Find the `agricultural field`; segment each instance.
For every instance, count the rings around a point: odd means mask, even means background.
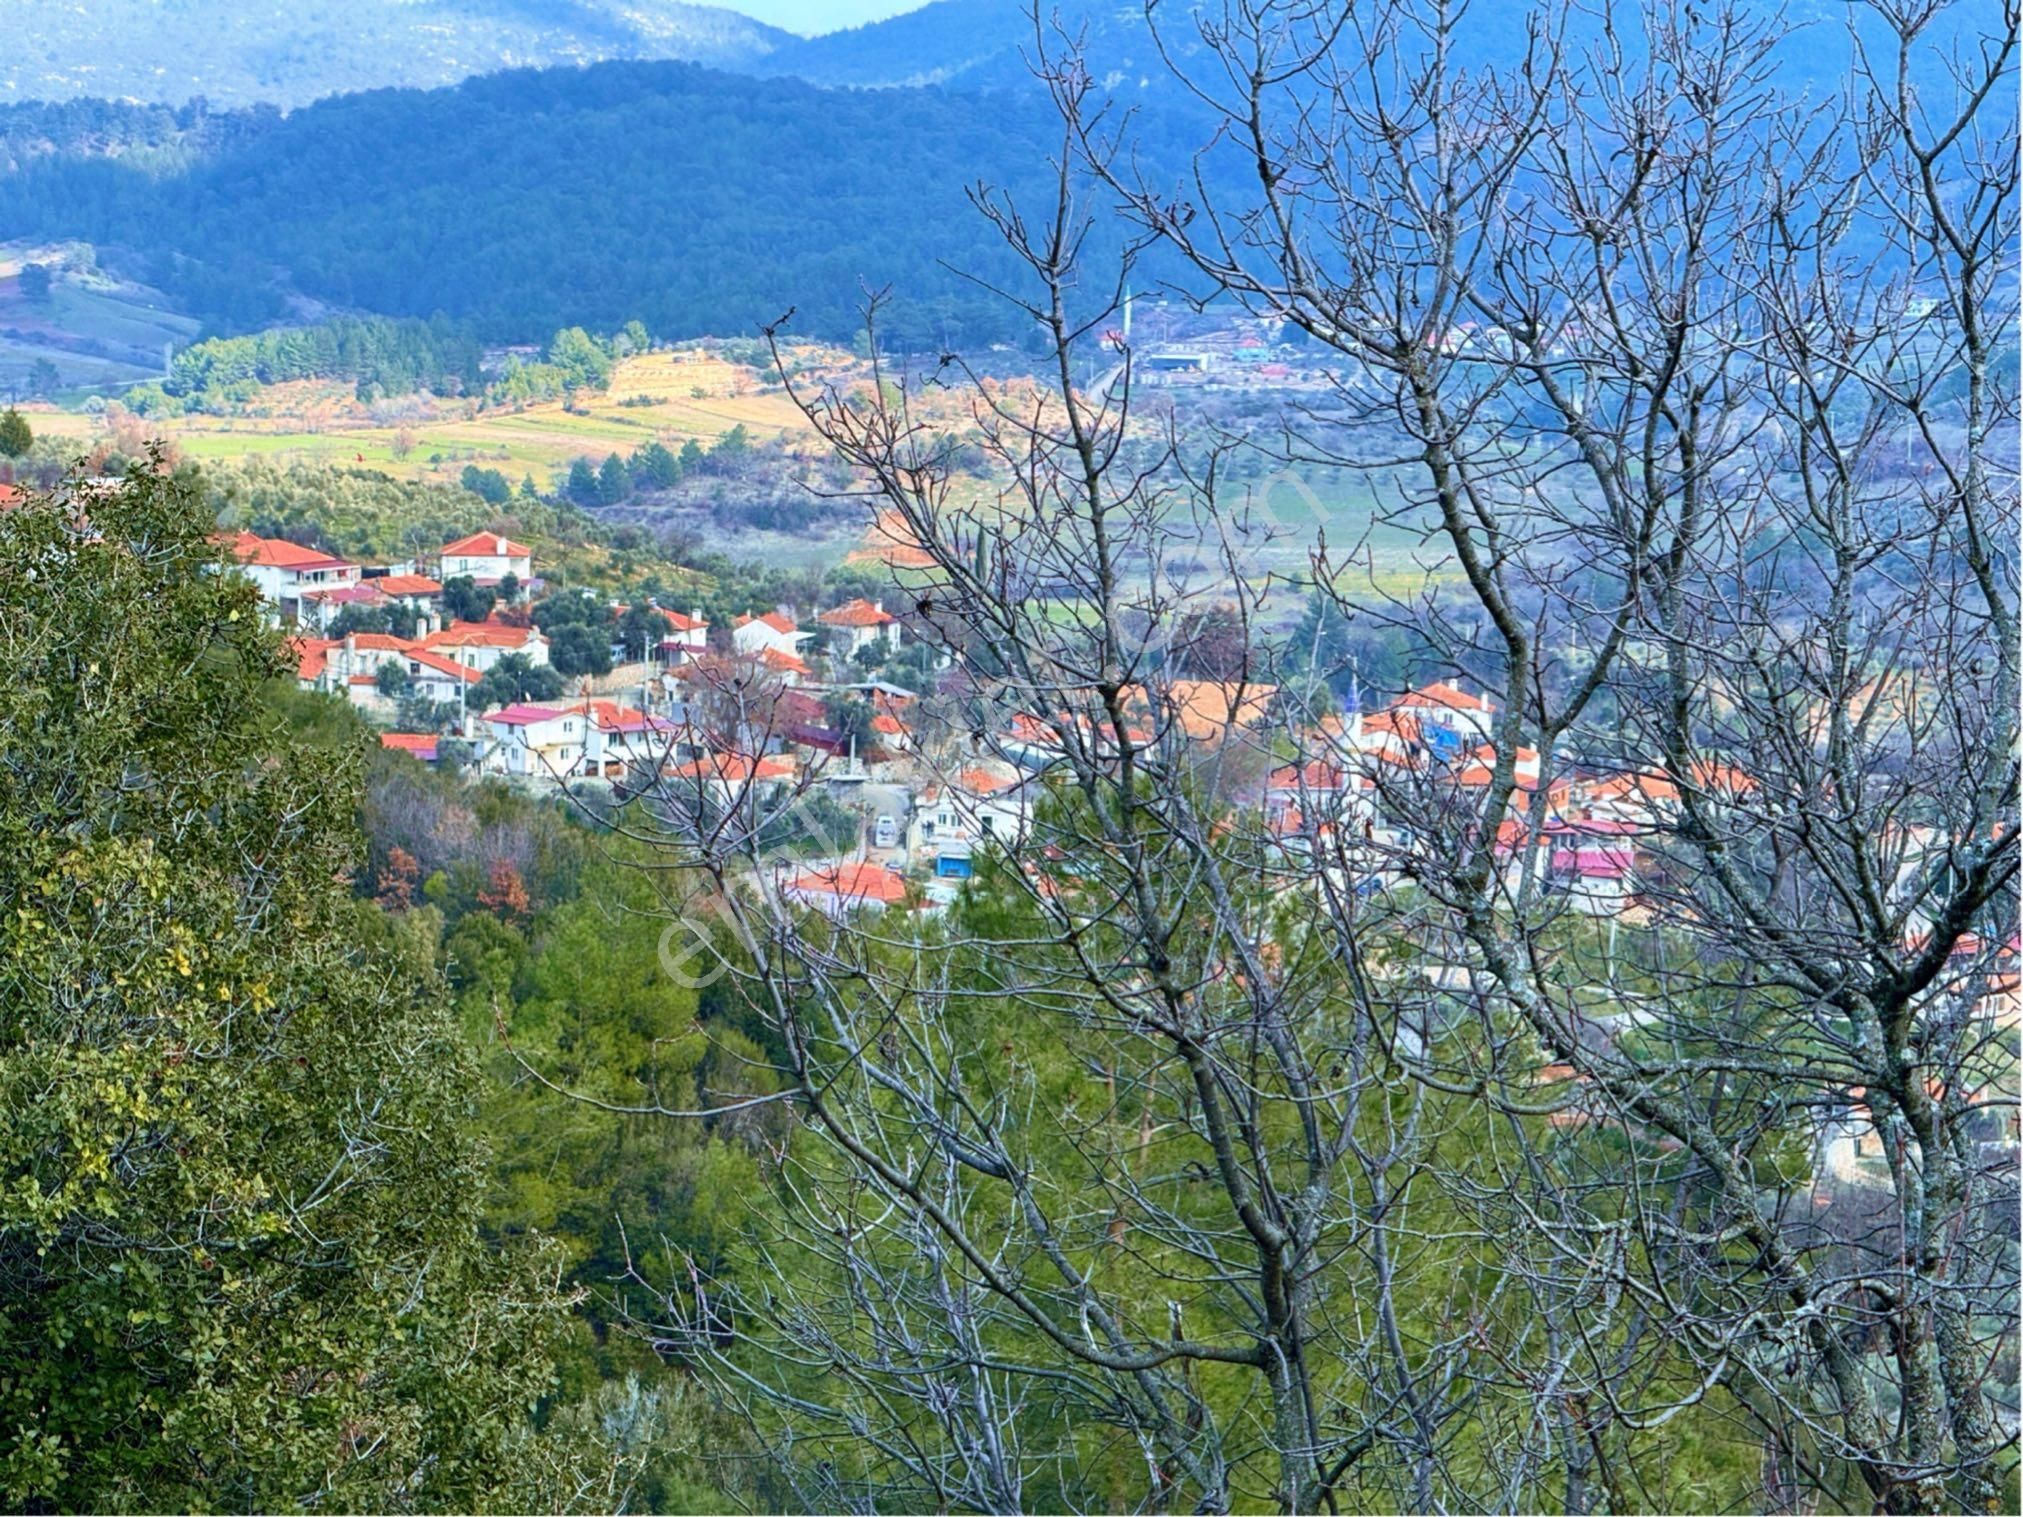
[[[56,392],[115,391],[160,375],[166,349],[192,341],[199,322],[177,312],[161,292],[107,275],[96,268],[90,248],[83,245],[47,246],[17,243],[0,245],[0,398],[33,395],[52,371]],[[21,268],[33,262],[56,271],[46,295],[33,299],[22,289]]]
[[[783,392],[762,390],[756,371],[690,349],[636,356],[620,361],[608,393],[579,396],[572,410],[559,401],[480,410],[475,402],[417,395],[368,407],[356,401],[349,383],[308,381],[268,387],[237,415],[190,415],[147,424],[187,456],[204,461],[260,457],[283,463],[299,461],[362,464],[404,479],[450,483],[471,463],[501,471],[516,483],[527,474],[545,491],[579,456],[599,460],[613,451],[625,456],[656,438],[676,448],[692,438],[706,446],[741,424],[755,441],[805,432],[805,424]],[[69,412],[35,418],[38,430],[88,443],[107,427],[102,416]]]

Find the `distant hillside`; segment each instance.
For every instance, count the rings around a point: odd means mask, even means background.
[[[762,73],[790,75],[824,85],[882,87],[938,84],[960,89],[1025,89],[1033,86],[1030,64],[1036,39],[1024,0],[939,0],[923,8],[878,22],[813,38],[791,40],[749,68]],[[1064,36],[1081,37],[1099,74],[1128,89],[1164,83],[1166,72],[1154,50],[1140,0],[1052,0],[1041,9],[1048,19],[1049,50]],[[1181,25],[1172,39],[1184,55],[1199,48],[1190,25]]]
[[[1037,42],[1027,0],[937,0],[923,7],[885,20],[809,39],[791,39],[742,69],[834,86],[887,87],[932,84],[966,91],[1023,90],[1033,88],[1030,62]],[[1167,101],[1179,95],[1146,23],[1146,0],[1041,0],[1050,53],[1076,38],[1095,78],[1120,97]],[[1842,81],[1850,56],[1847,27],[1853,24],[1887,55],[1886,27],[1865,8],[1834,0],[1761,0],[1753,9],[1793,30],[1778,59],[1780,82],[1789,89],[1830,89]],[[1591,9],[1502,1],[1469,7],[1457,39],[1458,56],[1467,65],[1521,58],[1534,15],[1561,23],[1576,45],[1596,41],[1603,13],[1621,37],[1633,37],[1639,24],[1635,7]],[[2000,30],[2000,8],[1990,0],[1964,0],[1939,14],[1917,73],[1927,90],[1950,85],[1943,58],[1948,45]],[[1216,88],[1227,87],[1200,39],[1197,15],[1212,22],[1222,14],[1221,0],[1159,0],[1160,38],[1168,54],[1186,68],[1208,63],[1202,78]]]
[[[997,101],[934,90],[824,91],[794,80],[757,81],[677,63],[607,63],[583,69],[505,72],[431,92],[386,90],[333,98],[280,117],[270,109],[228,114],[99,105],[0,108],[0,198],[16,236],[89,240],[107,262],[174,296],[213,324],[246,327],[277,319],[295,294],[327,306],[385,314],[464,318],[488,338],[517,341],[575,323],[609,330],[636,316],[657,331],[742,335],[797,305],[804,334],[849,340],[862,281],[897,286],[921,344],[1018,336],[1002,303],[950,269],[1004,283],[1017,271],[964,198],[977,179],[1035,189],[1059,131],[1043,98]]]
[[[676,0],[0,0],[0,102],[99,96],[178,104],[200,96],[215,104],[300,104],[335,93],[389,86],[434,86],[505,68],[614,59],[679,59],[726,67],[753,66],[792,36],[719,7]]]

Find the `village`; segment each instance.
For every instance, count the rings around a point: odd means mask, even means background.
[[[717,629],[698,610],[646,605],[654,633],[644,659],[615,657],[606,674],[553,675],[550,640],[531,615],[547,593],[533,549],[496,531],[450,541],[424,561],[367,567],[288,541],[238,533],[228,547],[276,622],[292,628],[300,687],[344,699],[378,727],[380,744],[419,761],[540,793],[582,793],[584,785],[682,810],[689,825],[745,814],[772,837],[764,867],[779,898],[833,916],[945,912],[988,849],[1019,861],[1071,745],[1115,743],[1084,716],[1008,708],[996,732],[955,734],[930,693],[866,675],[883,659],[932,635],[877,599],[851,598],[824,609],[758,608]],[[1331,714],[1298,730],[1291,753],[1269,720],[1278,693],[1271,685],[1180,678],[1133,694],[1131,743],[1209,751],[1250,747],[1266,759],[1237,798],[1289,879],[1366,893],[1400,885],[1413,822],[1429,805],[1468,805],[1497,779],[1496,704],[1489,692],[1444,680]],[[1549,777],[1538,752],[1519,748],[1509,765],[1516,807],[1494,842],[1509,899],[1529,890],[1578,918],[1633,932],[1651,925],[1683,782],[1711,805],[1746,803],[1759,784],[1741,763],[1698,761],[1688,776],[1557,763]],[[1816,1118],[1818,1174],[1844,1185],[1887,1185],[1883,1140],[1856,1094]],[[2023,1025],[2018,939],[2011,937],[1990,960],[1970,935],[1953,957],[1982,984],[1949,986],[1995,1034]],[[1916,879],[1945,841],[1931,828],[1907,828],[1895,842],[1899,889]],[[496,700],[487,677],[504,668],[543,672],[553,696]],[[358,609],[393,610],[414,635],[333,630]],[[783,825],[811,802],[846,820],[851,837]],[[417,697],[449,719],[447,731],[399,730],[397,718]],[[484,591],[492,607],[479,621],[449,614],[459,589]],[[1561,1125],[1592,1120],[1577,1088],[1556,1090]],[[1634,1012],[1596,1017],[1597,1037],[1636,1027]],[[860,732],[838,725],[839,702],[867,713]],[[1548,1064],[1539,1081],[1580,1083],[1569,1068]]]

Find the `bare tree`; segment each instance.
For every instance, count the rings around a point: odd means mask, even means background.
[[[775,1033],[797,1125],[775,1152],[779,1206],[735,1284],[640,1265],[659,1341],[707,1366],[821,1507],[1504,1510],[1694,1505],[1709,1461],[1750,1453],[1761,1507],[1988,1508],[2014,1467],[2016,1276],[2006,1124],[2016,1052],[1986,993],[2014,927],[2017,848],[2015,229],[2014,9],[1933,66],[1930,8],[1888,0],[1855,27],[1848,98],[1794,105],[1777,85],[1783,29],[1734,5],[1533,21],[1510,56],[1469,61],[1460,6],[1225,0],[1168,59],[1214,130],[1189,176],[1155,179],[1066,38],[1036,23],[1035,52],[1067,126],[1044,212],[975,194],[1025,273],[1008,299],[1041,333],[1049,367],[1034,387],[984,380],[959,361],[791,394],[927,561],[904,592],[964,671],[970,727],[941,780],[987,764],[1018,793],[969,890],[938,915],[836,880],[814,911],[748,827],[653,806],[670,864],[708,877],[722,972]],[[1191,294],[1298,326],[1329,350],[1333,383],[1289,406],[1272,447],[1286,463],[1366,470],[1393,492],[1386,514],[1445,548],[1444,579],[1410,602],[1346,594],[1344,543],[1321,541],[1305,579],[1348,620],[1410,626],[1449,682],[1376,718],[1325,709],[1283,626],[1291,589],[1255,563],[1283,534],[1228,472],[1247,447],[1146,403],[1137,354],[1111,333],[1123,283],[1146,252],[1189,272]],[[1085,256],[1092,204],[1110,201],[1136,234],[1117,268]],[[923,385],[970,397],[963,440],[914,409]],[[1004,488],[982,499],[956,456],[981,442]],[[1841,1135],[1874,1144],[1875,1163],[1826,1178]]]

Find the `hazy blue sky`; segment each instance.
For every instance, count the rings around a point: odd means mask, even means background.
[[[841,29],[917,8],[927,0],[714,0],[714,2],[771,24],[810,34]]]

